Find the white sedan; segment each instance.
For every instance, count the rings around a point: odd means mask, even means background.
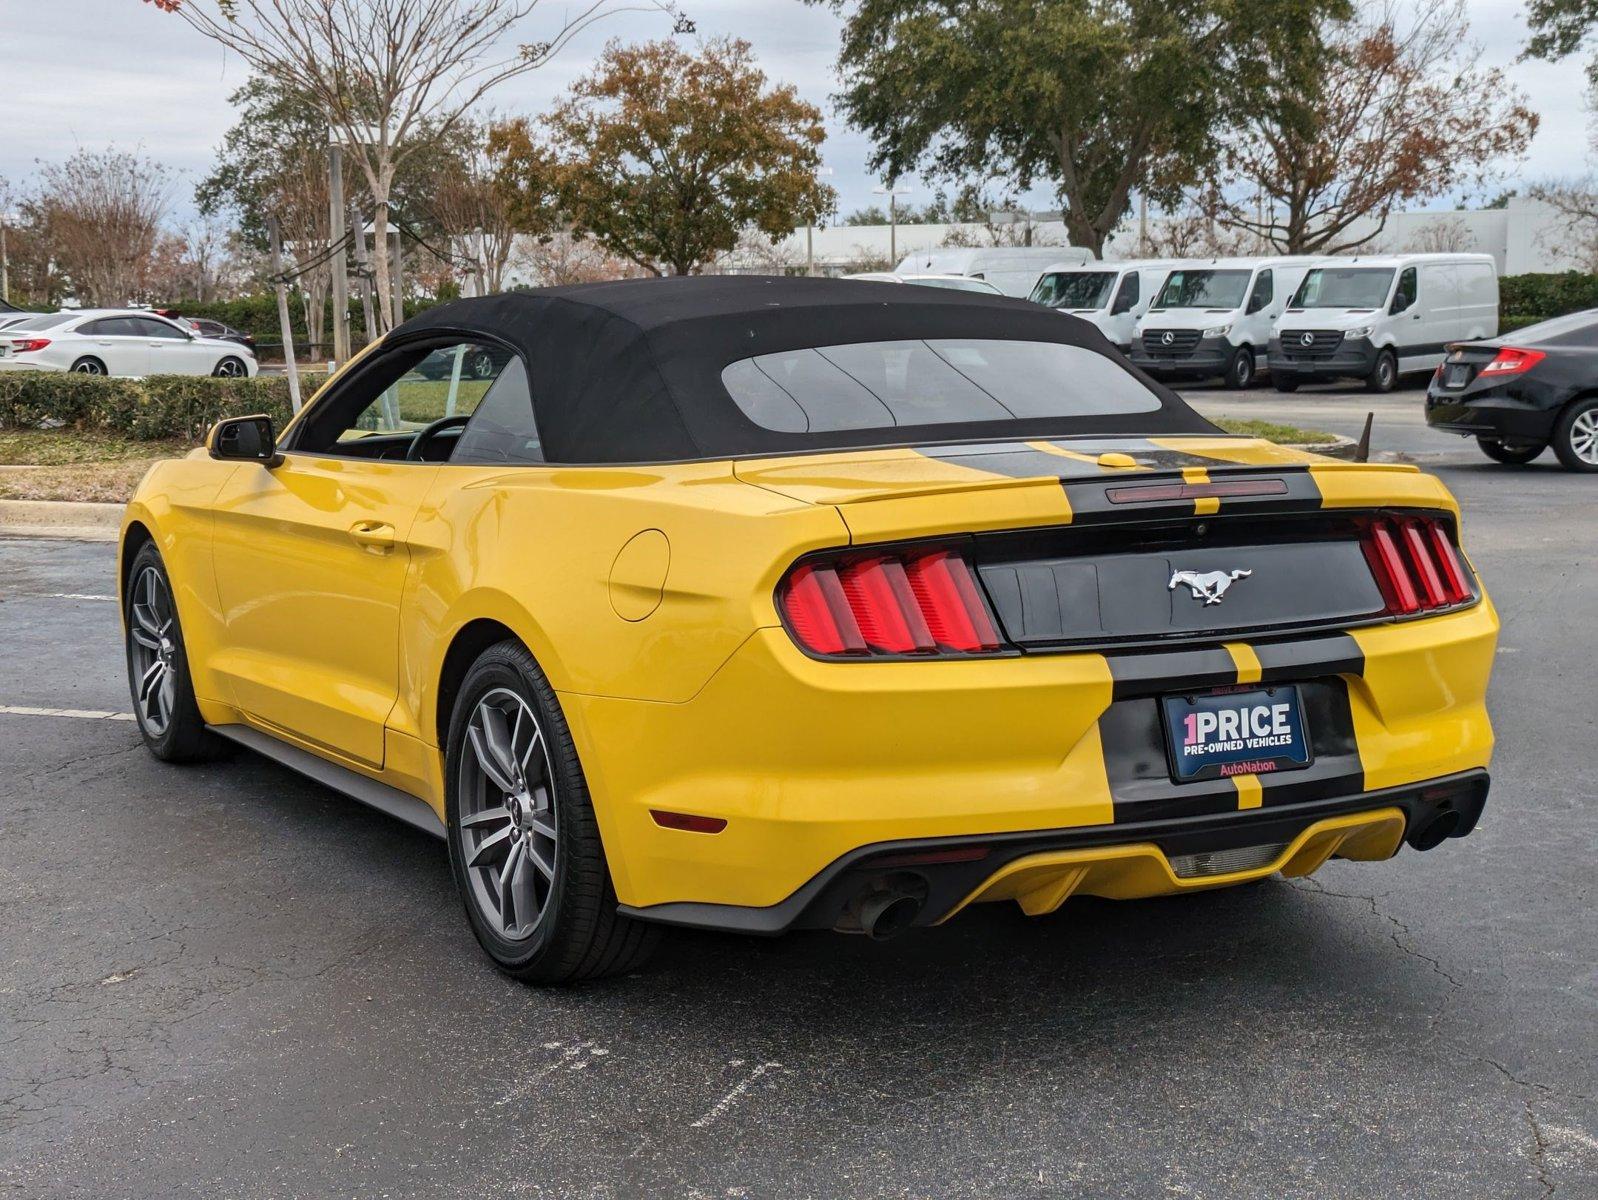
[[[178,323],[142,310],[82,310],[38,315],[0,329],[0,371],[35,370],[132,377],[166,374],[254,377],[259,369],[253,353],[237,342],[205,337]]]

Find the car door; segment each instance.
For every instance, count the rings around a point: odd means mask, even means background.
[[[412,552],[407,539],[420,504],[440,469],[440,462],[406,459],[417,433],[441,416],[468,414],[493,379],[469,379],[419,360],[434,351],[378,351],[307,414],[274,467],[241,464],[215,502],[214,563],[226,644],[216,653],[212,669],[231,691],[231,700],[252,722],[359,765],[380,769],[385,757],[385,723],[398,693],[399,611]]]
[[[78,330],[79,334],[90,339],[92,344],[83,347],[77,357],[91,356],[101,359],[110,376],[142,376],[149,373],[150,353],[138,317],[109,317],[91,321]]]
[[[1123,272],[1110,305],[1107,334],[1116,347],[1128,347],[1131,343],[1133,327],[1137,319],[1140,300],[1140,271],[1134,269]]]
[[[208,374],[211,368],[208,354],[177,326],[155,317],[133,317],[144,336],[149,355],[147,374]],[[206,360],[202,367],[201,358]]]
[[[1256,365],[1264,365],[1271,327],[1276,309],[1272,306],[1275,295],[1273,269],[1267,268],[1257,272],[1253,281],[1240,330],[1234,331],[1233,342],[1239,344],[1246,343],[1255,347]]]

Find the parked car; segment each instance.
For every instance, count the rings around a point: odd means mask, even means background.
[[[1434,370],[1442,360],[1446,343],[1492,337],[1498,329],[1499,293],[1495,260],[1487,254],[1409,254],[1330,258],[1311,266],[1278,323],[1270,344],[1271,381],[1279,391],[1292,392],[1305,382],[1350,378],[1362,379],[1368,391],[1389,393],[1403,374]]]
[[[0,311],[0,329],[17,324],[37,314],[21,310]]]
[[[1433,428],[1475,437],[1486,456],[1505,464],[1528,464],[1550,446],[1566,470],[1598,472],[1598,309],[1591,309],[1531,325],[1500,337],[1450,345],[1429,386],[1426,399],[1426,421]]]
[[[1122,354],[1129,354],[1136,324],[1158,295],[1171,269],[1181,264],[1174,260],[1131,260],[1119,262],[1057,263],[1046,270],[1028,298],[1035,302],[1087,321],[1099,329]]]
[[[1271,366],[1268,352],[1273,326],[1315,259],[1301,256],[1218,259],[1185,262],[1173,268],[1155,300],[1137,324],[1131,350],[1132,362],[1159,379],[1194,379],[1221,377],[1230,388],[1243,389],[1252,385],[1258,372]]]
[[[1135,899],[1312,873],[1330,859],[1379,860],[1469,834],[1486,803],[1492,734],[1484,703],[1498,620],[1458,542],[1458,506],[1440,481],[1406,466],[1332,462],[1219,431],[1175,394],[1134,371],[1095,329],[1015,299],[828,279],[716,276],[616,281],[449,302],[405,322],[336,377],[280,432],[262,415],[221,421],[203,453],[156,463],[126,509],[119,555],[130,685],[140,735],[161,760],[200,759],[236,741],[444,838],[468,921],[491,960],[516,978],[553,983],[636,969],[663,924],[762,933],[828,928],[880,937],[943,922],[971,903],[1012,900],[1036,916],[1077,895]],[[465,347],[497,353],[501,367],[452,414],[417,366]]]
[[[256,351],[256,340],[252,335],[236,329],[222,322],[207,318],[186,317],[181,319],[188,323],[200,336],[212,339],[236,342],[248,348],[253,355]]]
[[[992,295],[1003,295],[997,287],[985,280],[955,275],[940,275],[918,274],[901,275],[889,272],[867,272],[849,275],[843,278],[858,280],[899,283]]]
[[[253,352],[238,343],[201,336],[175,322],[143,310],[82,310],[34,316],[0,331],[0,370],[68,371],[91,375],[142,376],[161,374],[211,375],[244,377],[257,375],[258,365]]]
[[[1088,250],[1068,247],[987,247],[983,248],[947,248],[909,254],[895,267],[896,275],[951,275],[984,280],[992,284],[1004,295],[1025,298],[1031,293],[1041,273],[1051,265],[1063,261],[1087,262],[1093,257]]]

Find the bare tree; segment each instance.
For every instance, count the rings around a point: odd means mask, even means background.
[[[463,121],[457,126],[448,154],[441,154],[429,192],[422,201],[452,249],[452,270],[477,276],[479,295],[500,292],[518,228],[515,197],[499,182],[499,161],[489,152],[489,131],[495,122],[491,114],[482,121]]]
[[[35,190],[24,206],[30,225],[44,237],[56,262],[69,279],[76,298],[89,305],[116,306],[143,298],[152,270],[171,193],[171,175],[164,166],[133,154],[111,150],[96,152],[80,149],[63,163],[43,165]]]
[[[1405,241],[1404,252],[1413,253],[1455,253],[1473,250],[1477,243],[1468,224],[1460,217],[1440,217],[1426,221]]]
[[[1598,177],[1588,176],[1546,181],[1533,185],[1528,192],[1529,196],[1553,208],[1558,215],[1556,225],[1540,239],[1544,249],[1570,255],[1578,261],[1584,270],[1598,273]]]
[[[517,240],[513,258],[517,266],[525,270],[543,286],[555,286],[641,276],[644,272],[635,265],[610,254],[597,241],[566,230],[559,230],[545,237],[522,237]]]
[[[1479,50],[1469,43],[1464,0],[1422,0],[1406,20],[1393,0],[1365,0],[1355,21],[1322,24],[1319,58],[1307,76],[1300,63],[1282,73],[1227,148],[1224,161],[1234,185],[1216,215],[1223,225],[1257,235],[1279,249],[1297,253],[1336,253],[1376,239],[1397,206],[1484,184],[1497,176],[1504,161],[1522,155],[1540,119],[1500,70],[1481,67]]]
[[[515,25],[540,6],[537,0],[259,0],[158,0],[157,6],[175,14],[199,32],[235,52],[263,76],[314,99],[365,178],[374,206],[374,242],[386,248],[395,174],[414,148],[413,137],[424,124],[437,136],[446,136],[491,89],[508,79],[542,67],[576,35],[607,16],[622,11],[675,12],[665,0],[585,0],[559,23],[548,40],[519,44],[508,54],[499,49]],[[375,255],[376,283],[382,297],[395,294],[386,254]],[[382,305],[384,329],[391,325],[390,305]]]

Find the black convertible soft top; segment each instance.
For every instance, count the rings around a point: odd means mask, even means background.
[[[1026,301],[889,282],[753,276],[710,276],[628,280],[550,288],[454,301],[432,308],[400,326],[389,342],[459,333],[491,336],[521,353],[528,365],[545,459],[562,463],[636,463],[811,452],[853,447],[1112,434],[1214,433],[1213,427],[1168,389],[1132,370],[1094,327]],[[1015,340],[1069,344],[1092,350],[1139,379],[1159,402],[1147,412],[785,433],[756,423],[739,408],[721,380],[728,365],[762,354],[870,342],[934,338]]]

